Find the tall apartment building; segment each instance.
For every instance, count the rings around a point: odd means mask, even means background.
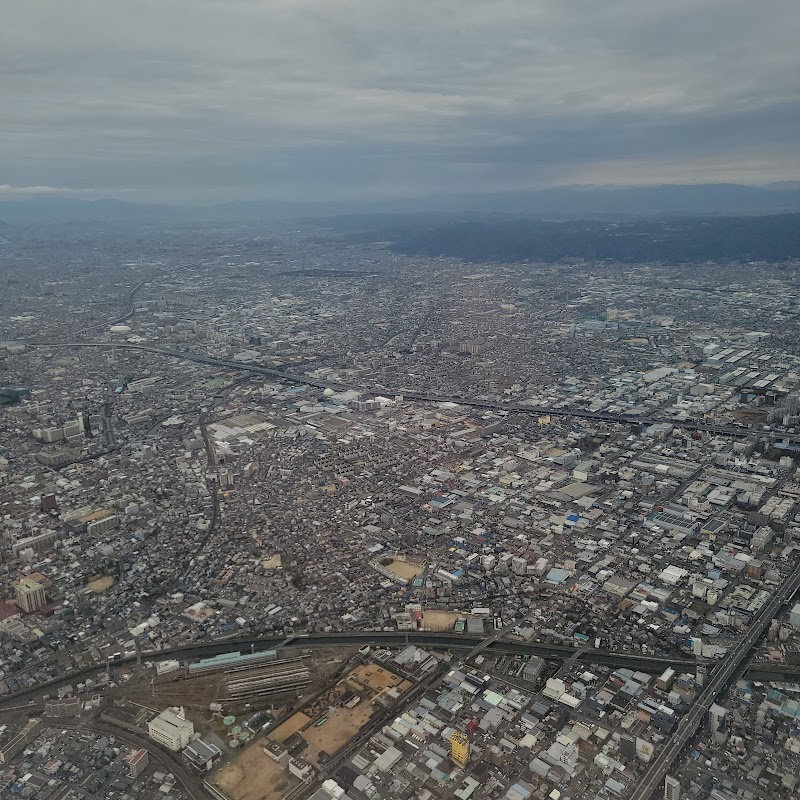
[[[715,741],[720,744],[725,742],[727,737],[726,730],[726,721],[727,709],[715,703],[713,703],[709,709],[708,714],[708,724]]]
[[[110,515],[95,519],[87,522],[86,529],[86,533],[90,535],[99,535],[114,529],[118,526],[118,519],[117,515],[110,514]]]
[[[149,763],[149,754],[147,750],[143,749],[138,749],[132,752],[127,761],[128,765],[128,773],[129,777],[134,779],[141,774]]]
[[[16,584],[16,600],[21,609],[26,613],[32,613],[36,611],[46,604],[46,597],[45,588],[35,580],[28,577],[24,577]]]
[[[670,775],[665,776],[664,795],[664,800],[680,800],[681,794],[681,786],[679,781],[674,777]]]
[[[21,731],[15,735],[9,735],[7,739],[0,741],[0,765],[5,764],[23,750],[38,734],[38,730],[41,724],[41,719],[37,718],[33,718],[29,720]]]
[[[38,438],[47,443],[53,443],[64,439],[64,430],[60,427],[52,427],[39,429],[40,434]]]

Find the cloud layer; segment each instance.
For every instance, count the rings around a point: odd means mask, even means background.
[[[67,187],[37,186],[14,186],[7,184],[0,184],[0,196],[13,197],[25,196],[48,195],[69,194],[74,191]]]
[[[524,188],[568,182],[631,183],[696,180],[764,182],[800,178],[800,50],[796,45],[800,6],[795,0],[669,0],[605,0],[600,4],[576,0],[295,0],[71,0],[27,0],[4,9],[0,74],[5,102],[0,137],[0,180],[16,186],[66,186],[88,190],[154,200],[206,202],[237,197],[327,199]]]

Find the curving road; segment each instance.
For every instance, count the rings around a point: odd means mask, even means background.
[[[101,328],[123,323],[132,317],[135,312],[135,297],[140,288],[144,285],[145,281],[143,279],[133,287],[126,295],[126,311],[120,316],[108,321],[95,324],[78,330],[72,331],[71,335],[78,335]]]
[[[144,735],[140,736],[129,731],[110,724],[105,724],[95,720],[83,722],[74,722],[63,718],[51,719],[44,718],[43,722],[45,726],[55,730],[64,730],[85,731],[96,733],[106,736],[112,736],[138,749],[142,748],[148,751],[152,761],[159,765],[165,771],[174,775],[178,784],[188,796],[189,800],[208,800],[209,796],[208,792],[204,789],[202,781],[193,771],[175,756],[160,748],[151,740]]]

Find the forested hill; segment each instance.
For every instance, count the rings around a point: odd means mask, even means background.
[[[550,222],[526,219],[463,222],[435,226],[396,241],[392,249],[408,255],[448,256],[470,261],[555,261],[562,259],[609,260],[629,262],[690,263],[744,261],[779,261],[800,257],[800,213],[762,216],[693,218],[663,220],[641,220],[615,223],[591,221]]]

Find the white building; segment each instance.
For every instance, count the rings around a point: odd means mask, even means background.
[[[664,800],[680,800],[681,796],[681,786],[679,781],[673,776],[668,775],[665,777],[664,796]]]
[[[314,771],[313,767],[304,761],[290,757],[288,763],[288,772],[298,778],[304,781],[312,776]]]
[[[172,707],[164,711],[148,723],[148,733],[151,739],[174,752],[178,752],[186,748],[194,731],[193,723],[185,719],[185,712],[183,708]]]
[[[727,738],[725,730],[725,718],[727,714],[727,709],[715,703],[711,705],[708,714],[709,726],[715,741],[720,744],[724,744]]]

